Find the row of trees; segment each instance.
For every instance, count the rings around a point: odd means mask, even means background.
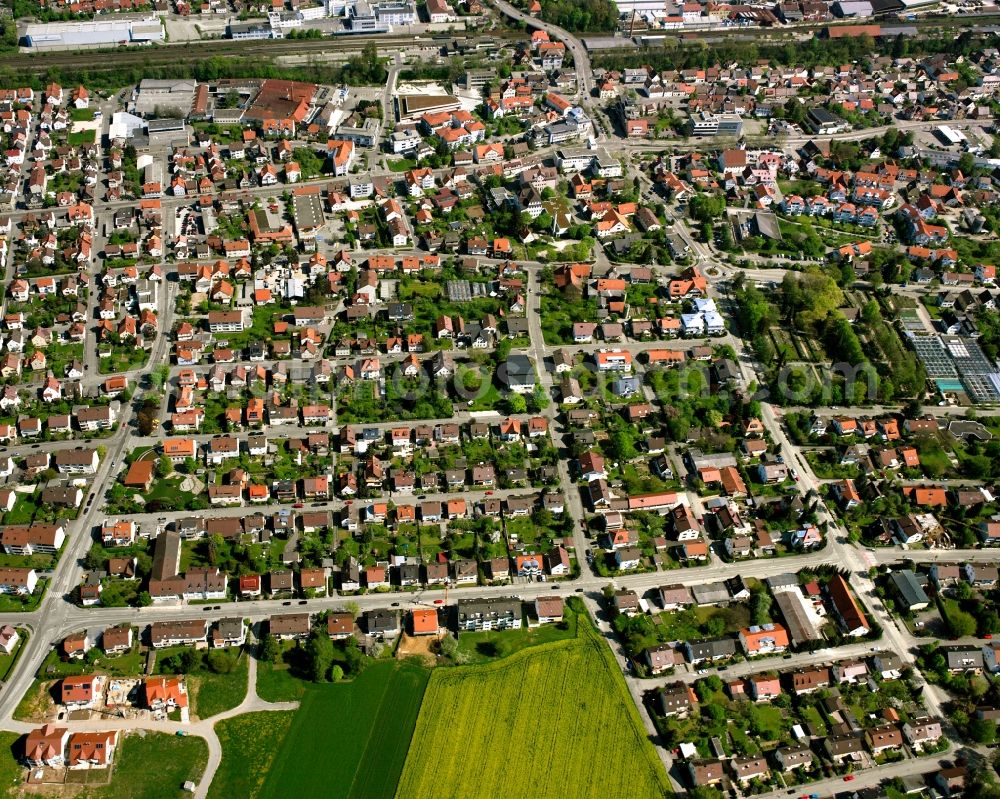
[[[148,64],[122,65],[95,55],[93,67],[88,69],[73,68],[68,71],[55,66],[42,73],[19,68],[0,69],[0,85],[25,85],[40,89],[52,81],[65,85],[83,84],[94,91],[116,91],[122,86],[135,84],[144,78],[171,79],[192,79],[202,82],[212,82],[226,78],[274,78],[337,85],[343,83],[358,85],[379,85],[385,83],[388,75],[382,59],[378,57],[374,43],[367,43],[363,49],[341,64],[333,64],[316,62],[294,67],[282,66],[258,59],[219,56],[201,59],[186,59],[179,54],[177,60],[169,64],[155,65]]]
[[[592,0],[586,3],[581,3],[576,0],[546,0],[542,5],[541,18],[545,21],[574,32],[613,32],[616,28],[619,15],[618,9],[611,0]]]
[[[312,632],[304,645],[285,653],[277,639],[269,633],[261,638],[258,649],[258,656],[263,662],[275,663],[285,657],[289,662],[293,672],[299,677],[319,683],[328,682],[338,682],[347,676],[356,677],[365,669],[368,660],[353,637],[335,643],[323,628],[317,627]]]
[[[213,649],[206,651],[190,648],[187,648],[161,659],[159,663],[161,672],[171,674],[192,674],[200,672],[209,672],[219,674],[227,674],[232,672],[236,669],[238,662],[238,656],[227,649]]]
[[[813,38],[806,42],[788,42],[762,45],[752,40],[720,40],[709,42],[664,38],[661,45],[637,50],[620,50],[597,54],[592,59],[593,66],[619,70],[646,63],[657,71],[699,68],[732,63],[750,65],[765,61],[774,66],[804,65],[808,67],[849,63],[868,64],[872,55],[886,55],[896,58],[934,53],[944,53],[954,57],[971,55],[974,51],[998,46],[1000,36],[993,34],[984,37],[980,34],[965,31],[957,37],[950,37],[947,33],[909,38],[900,35],[893,39],[876,40],[867,35],[834,39]]]

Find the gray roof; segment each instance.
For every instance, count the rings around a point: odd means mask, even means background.
[[[798,578],[796,574],[792,573],[782,573],[766,578],[765,582],[772,591],[780,588],[789,587],[798,585]]]
[[[384,609],[378,609],[366,612],[365,617],[367,625],[367,629],[369,633],[375,633],[399,630],[399,622],[397,612]]]
[[[243,631],[243,619],[239,617],[227,617],[219,620],[216,624],[216,628],[218,637],[227,640],[240,638]]]
[[[815,640],[822,640],[823,636],[815,627],[808,617],[802,602],[797,599],[792,591],[779,591],[774,594],[774,598],[784,620],[793,644],[797,645],[804,642]]]
[[[803,763],[809,763],[812,759],[812,752],[809,746],[805,745],[798,745],[779,748],[775,753],[780,755],[782,761],[785,766],[795,765]]]
[[[983,668],[983,654],[981,649],[973,647],[950,647],[945,650],[947,665],[949,669],[979,669]]]
[[[892,572],[890,578],[896,590],[905,604],[909,607],[921,604],[927,605],[930,601],[914,573],[908,569]]]
[[[692,586],[691,590],[695,601],[698,605],[705,604],[710,604],[722,602],[728,602],[730,598],[730,593],[724,582],[715,582],[705,584]]]
[[[503,597],[494,599],[480,599],[476,598],[462,599],[458,600],[458,614],[460,622],[466,619],[479,617],[484,618],[499,618],[507,616],[520,617],[521,613],[521,600],[515,597]]]
[[[729,638],[695,640],[687,642],[686,649],[691,660],[713,658],[729,657],[736,653],[736,644],[735,639]]]
[[[826,744],[831,754],[836,755],[842,755],[851,754],[863,751],[863,746],[860,737],[854,734],[848,733],[847,734],[830,736],[826,740]]]
[[[662,710],[667,713],[690,709],[693,705],[687,685],[681,682],[677,682],[664,686],[659,695]]]

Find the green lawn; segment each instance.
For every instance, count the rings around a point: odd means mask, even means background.
[[[235,670],[227,674],[218,674],[207,671],[199,672],[189,678],[193,695],[193,712],[200,718],[207,718],[238,706],[246,696],[248,683],[248,655],[243,654]]]
[[[166,502],[178,497],[182,497],[186,500],[192,496],[189,492],[182,492],[179,488],[185,477],[176,473],[175,476],[164,479],[159,478],[155,478],[150,490],[145,496],[147,503],[159,501],[160,502]]]
[[[428,678],[427,670],[408,663],[381,661],[371,665],[355,680],[338,684],[308,686],[291,727],[279,748],[272,768],[258,795],[264,798],[284,799],[289,796],[364,799],[384,799],[394,793],[409,745]]]
[[[14,555],[0,554],[0,568],[12,567],[29,568],[33,568],[39,571],[46,571],[54,567],[56,559],[53,555],[44,554],[22,555]]]
[[[222,746],[223,759],[213,779],[209,793],[209,799],[229,799],[236,796],[245,799],[258,799],[274,763],[275,758],[293,720],[294,711],[280,712],[259,712],[241,715],[218,723],[215,728]]]
[[[263,661],[258,663],[257,676],[257,692],[261,699],[271,702],[295,701],[301,699],[305,692],[308,684],[292,674],[288,664],[284,662],[268,663]]]
[[[68,133],[67,142],[70,147],[75,147],[94,143],[96,139],[96,131],[92,129]]]
[[[30,612],[35,610],[41,602],[48,584],[48,579],[39,579],[36,587],[34,593],[25,596],[9,595],[4,595],[0,596],[0,613],[7,612]]]
[[[577,638],[577,618],[575,612],[567,606],[564,613],[564,623],[560,625],[548,624],[532,629],[525,627],[519,630],[503,631],[470,632],[459,634],[458,658],[468,664],[482,663],[515,654],[525,648],[557,641]]]
[[[126,371],[144,366],[149,355],[149,351],[142,348],[120,345],[112,347],[110,356],[99,358],[99,370],[101,374],[111,374]]]
[[[0,653],[0,681],[6,681],[18,658],[30,635],[25,629],[19,627],[18,632],[19,640],[11,654]]]
[[[800,714],[805,721],[814,725],[819,729],[821,734],[825,733],[826,729],[826,725],[821,714],[816,707],[811,706],[801,709]]]
[[[145,661],[137,642],[130,651],[119,656],[111,657],[102,655],[92,662],[81,660],[63,661],[55,650],[49,652],[38,671],[38,677],[49,680],[85,674],[104,673],[114,676],[135,676],[143,673]]]
[[[274,328],[274,323],[292,312],[290,308],[273,305],[262,305],[253,307],[251,327],[237,333],[220,334],[219,338],[226,340],[230,349],[239,350],[256,341],[270,341],[275,339]]]
[[[30,524],[38,510],[37,502],[39,494],[30,494],[22,492],[17,492],[14,507],[8,512],[3,515],[3,522],[6,525],[19,524]]]
[[[207,762],[208,750],[205,740],[193,736],[179,737],[162,733],[130,734],[120,743],[113,778],[109,785],[89,789],[78,795],[78,799],[178,799],[191,796],[182,789],[183,782],[190,780],[198,783]]]
[[[387,165],[392,172],[404,172],[414,168],[416,164],[415,160],[403,158],[397,159],[387,159]]]
[[[578,637],[534,647],[490,664],[434,670],[397,790],[397,799],[501,797],[505,799],[559,797],[645,797],[664,797],[671,791],[665,771],[648,737],[613,654],[588,619],[578,619]]]
[[[17,796],[17,789],[22,783],[22,770],[17,759],[21,754],[21,748],[19,742],[21,736],[15,733],[5,732],[0,732],[0,795],[8,797]]]

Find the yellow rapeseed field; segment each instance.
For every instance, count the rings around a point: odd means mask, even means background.
[[[581,615],[577,638],[536,646],[490,664],[435,670],[429,682],[396,795],[397,799],[589,799],[652,799],[670,794],[668,780],[610,650],[595,632],[589,620]]]

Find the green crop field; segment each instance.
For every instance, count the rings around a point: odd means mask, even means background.
[[[222,762],[212,781],[208,799],[229,799],[237,796],[243,799],[257,799],[272,768],[280,746],[292,723],[294,711],[264,711],[240,715],[217,724],[215,728],[221,742],[223,753]]]
[[[579,618],[578,638],[539,645],[490,664],[436,670],[431,677],[397,792],[396,799],[495,799],[515,799],[637,797],[648,799],[670,793],[668,780],[610,650],[585,617]]]
[[[263,799],[284,799],[289,796],[355,799],[382,799],[393,796],[410,743],[429,675],[426,670],[412,664],[383,661],[372,664],[354,681],[333,685],[309,686],[274,759],[274,765],[259,795]]]

